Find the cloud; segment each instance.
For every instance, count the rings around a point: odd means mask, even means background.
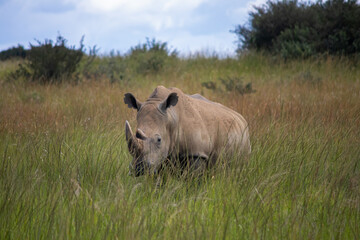
[[[208,0],[131,0],[70,0],[65,0],[75,5],[76,11],[83,15],[88,15],[108,19],[111,25],[120,27],[127,26],[147,25],[156,31],[177,27],[182,27],[186,24],[197,19],[191,17],[193,11]]]
[[[225,1],[217,0],[10,0],[0,5],[0,17],[1,33],[0,46],[4,48],[20,43],[26,46],[35,39],[43,40],[47,38],[54,39],[58,33],[65,37],[71,45],[77,45],[82,35],[85,35],[85,46],[91,46],[98,45],[103,53],[113,49],[125,52],[132,46],[142,42],[148,37],[167,42],[182,52],[202,50],[215,50],[231,52],[235,46],[234,37],[229,31],[234,25],[239,23],[239,15],[228,16],[225,12],[229,9],[235,9],[244,4],[244,0],[229,0]]]
[[[156,13],[168,13],[176,11],[179,12],[187,11],[191,11],[196,8],[207,0],[144,0],[83,0],[65,0],[70,1],[86,11],[94,13],[105,12],[119,12],[134,14],[147,13],[151,12],[155,14]]]

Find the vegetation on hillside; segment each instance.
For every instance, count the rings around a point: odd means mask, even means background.
[[[96,51],[91,51],[95,54],[90,54],[90,56],[85,57],[85,61],[80,69],[80,71],[85,79],[98,80],[104,78],[108,79],[112,83],[123,81],[128,81],[137,76],[144,77],[147,75],[155,75],[164,71],[180,60],[178,57],[178,52],[169,48],[166,42],[157,41],[156,39],[146,39],[146,43],[142,43],[130,48],[126,54],[114,53],[114,51],[110,52],[110,54],[101,56],[96,55]]]
[[[125,54],[115,54],[113,50],[109,55],[98,55],[98,50],[95,46],[89,50],[89,54],[85,54],[85,51],[82,38],[78,49],[73,46],[67,46],[67,41],[63,36],[59,35],[55,42],[46,38],[44,42],[37,41],[37,45],[30,45],[30,49],[25,51],[22,46],[4,51],[0,53],[0,57],[3,56],[5,60],[13,58],[20,54],[24,54],[25,61],[19,63],[18,68],[8,74],[8,79],[11,81],[22,79],[29,81],[43,83],[59,83],[64,81],[77,82],[82,79],[90,79],[94,80],[105,77],[109,77],[111,83],[128,80],[134,75],[139,75],[158,74],[166,68],[166,65],[170,65],[178,60],[178,52],[169,48],[167,43],[148,38],[145,43],[134,46]]]

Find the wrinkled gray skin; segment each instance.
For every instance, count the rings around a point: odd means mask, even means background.
[[[141,102],[134,97],[131,93],[125,93],[124,103],[129,107],[137,110],[137,129],[134,135],[127,120],[125,124],[125,128],[126,138],[130,152],[133,157],[133,161],[130,164],[129,168],[132,175],[137,176],[147,173],[157,175],[164,164],[165,163],[175,166],[183,167],[185,165],[177,164],[185,159],[188,165],[193,165],[194,170],[203,170],[215,164],[216,160],[221,153],[232,154],[243,154],[247,155],[251,152],[251,148],[248,128],[248,124],[242,116],[234,111],[218,103],[213,102],[198,94],[189,96],[183,93],[180,89],[174,88],[168,89],[159,85],[145,102]]]

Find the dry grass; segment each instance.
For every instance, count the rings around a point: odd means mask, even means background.
[[[0,168],[0,238],[117,238],[121,239],[148,238],[215,238],[246,239],[269,238],[284,238],[288,239],[319,238],[355,239],[359,236],[360,198],[360,68],[346,59],[311,60],[283,63],[260,56],[246,56],[239,61],[231,59],[197,59],[179,60],[178,64],[157,75],[136,76],[131,80],[111,85],[107,79],[99,81],[85,81],[76,85],[67,84],[46,86],[26,83],[10,83],[3,80],[0,86],[0,154],[3,158]],[[142,100],[146,99],[157,85],[175,86],[190,94],[198,92],[239,112],[246,118],[250,125],[253,153],[248,165],[234,165],[230,170],[220,167],[214,170],[211,178],[205,178],[200,186],[170,178],[163,189],[156,189],[151,179],[143,178],[134,179],[127,176],[127,165],[130,161],[123,135],[125,119],[130,119],[134,127],[135,113],[123,103],[124,92],[131,92]],[[256,93],[239,95],[234,92],[214,91],[202,88],[200,83],[211,80],[220,85],[219,77],[240,76],[246,82],[252,82]]]
[[[0,93],[2,98],[0,112],[2,117],[0,125],[0,131],[14,133],[44,131],[61,131],[74,127],[95,128],[101,125],[113,128],[122,127],[125,119],[130,118],[134,120],[135,113],[127,108],[123,102],[124,93],[131,92],[144,101],[156,86],[162,84],[168,87],[175,86],[190,94],[199,93],[212,100],[217,101],[235,110],[244,115],[250,124],[253,132],[265,125],[277,123],[285,124],[289,127],[297,127],[305,122],[314,126],[318,125],[330,127],[359,126],[360,104],[359,105],[360,86],[358,78],[346,80],[339,76],[335,79],[332,72],[320,72],[315,83],[303,76],[301,71],[292,75],[285,73],[288,77],[284,78],[284,71],[278,75],[271,73],[264,73],[264,77],[260,78],[252,76],[244,77],[253,83],[256,93],[242,96],[234,92],[215,92],[201,87],[201,81],[187,72],[170,77],[166,76],[145,77],[133,83],[109,84],[106,80],[100,81],[83,82],[77,85],[65,84],[61,85],[13,84],[5,83],[0,86]],[[221,75],[221,65],[217,71],[208,78],[216,81],[217,76]],[[274,71],[283,67],[279,66]],[[251,74],[250,70],[245,74]],[[359,131],[354,127],[353,131]],[[265,83],[264,78],[268,78]]]

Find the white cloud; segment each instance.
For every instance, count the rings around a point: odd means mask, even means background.
[[[67,3],[71,1],[76,7],[76,11],[85,14],[89,14],[95,17],[102,17],[110,20],[112,25],[125,26],[147,25],[157,31],[158,31],[175,27],[182,27],[187,22],[192,21],[191,13],[198,7],[208,0],[131,0],[71,0],[65,0]]]
[[[205,0],[89,0],[64,0],[70,3],[70,1],[78,6],[79,8],[92,13],[107,12],[119,12],[130,14],[143,13],[147,13],[151,12],[155,14],[156,13],[164,13],[164,14],[176,11],[176,12],[191,11],[198,7],[202,3],[207,1]]]
[[[119,11],[123,12],[132,13],[141,12],[141,11],[150,7],[150,0],[133,1],[121,0],[92,0],[88,1],[84,0],[77,1],[75,0],[74,2],[78,7],[78,9],[81,9],[91,13],[95,13],[114,12]]]

